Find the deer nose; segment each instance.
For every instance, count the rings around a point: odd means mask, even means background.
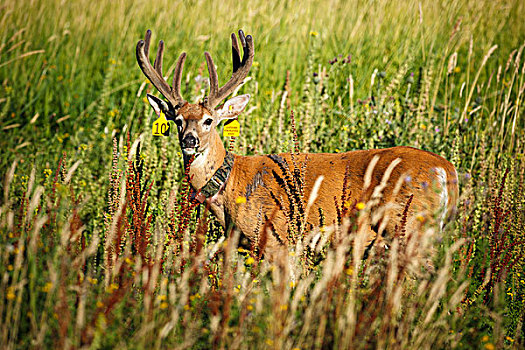
[[[197,140],[193,135],[189,134],[183,138],[181,145],[182,145],[182,148],[195,148],[197,145]]]

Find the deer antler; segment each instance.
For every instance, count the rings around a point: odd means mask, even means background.
[[[245,36],[243,31],[239,30],[239,36],[243,49],[243,57],[241,62],[240,53],[237,38],[233,32],[231,36],[232,40],[232,55],[233,67],[232,76],[228,82],[219,89],[218,82],[218,76],[211,55],[206,51],[205,54],[209,73],[210,83],[210,91],[209,95],[205,101],[206,106],[211,109],[215,107],[235,89],[245,78],[247,76],[252,64],[254,56],[254,50],[253,39],[251,35]]]
[[[164,48],[164,41],[160,41],[154,65],[153,67],[149,60],[149,47],[151,36],[151,32],[149,29],[146,33],[144,40],[140,40],[137,44],[136,51],[136,55],[139,66],[145,75],[157,89],[171,104],[174,108],[182,106],[186,101],[181,97],[180,92],[182,74],[182,70],[186,57],[186,53],[183,52],[179,57],[178,61],[175,68],[172,87],[164,80],[162,72],[162,64]]]

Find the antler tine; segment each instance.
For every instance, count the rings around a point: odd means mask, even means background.
[[[235,33],[231,33],[232,45],[232,54],[233,72],[236,72],[241,65],[241,60],[240,53],[237,40]]]
[[[163,77],[162,71],[162,67],[164,48],[164,42],[161,40],[159,43],[157,54],[154,63],[154,68],[161,77]]]
[[[180,101],[181,106],[185,102],[180,93],[181,88],[182,72],[186,57],[186,53],[184,52],[179,56],[174,72],[172,87],[172,90],[171,88],[172,95],[176,96]]]
[[[226,84],[220,88],[218,88],[218,80],[217,73],[210,54],[206,51],[205,53],[210,79],[210,92],[206,102],[207,108],[213,108],[219,104],[223,99],[233,92],[233,91],[245,78],[247,76],[252,64],[254,56],[254,51],[253,38],[249,35],[245,37],[244,32],[239,29],[239,38],[243,47],[243,57],[241,62],[239,47],[236,36],[232,33],[232,55],[233,67],[232,76]]]
[[[141,40],[137,43],[136,52],[137,61],[141,69],[145,75],[157,89],[171,104],[174,107],[178,106],[185,103],[180,94],[180,78],[182,67],[180,57],[179,60],[174,78],[179,75],[178,79],[179,83],[177,89],[172,89],[164,79],[162,73],[162,63],[164,48],[163,40],[159,42],[159,46],[154,64],[154,67],[149,60],[149,48],[151,36],[151,32],[149,29],[146,33],[144,40]]]
[[[208,52],[204,52],[208,68],[210,83],[210,91],[209,96],[207,100],[210,108],[216,107],[209,104],[210,100],[212,100],[214,96],[216,96],[219,90],[218,83],[218,77],[213,60],[211,56]]]

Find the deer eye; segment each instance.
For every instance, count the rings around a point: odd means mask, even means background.
[[[214,119],[209,118],[205,120],[204,125],[209,126],[212,124],[213,120]]]

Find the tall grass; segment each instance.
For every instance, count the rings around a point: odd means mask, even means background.
[[[209,348],[338,348],[518,348],[524,346],[525,275],[524,226],[525,119],[523,115],[525,86],[523,1],[420,1],[239,2],[235,1],[105,2],[0,1],[0,155],[1,172],[0,239],[0,345],[4,348],[44,347]],[[240,28],[254,36],[256,56],[249,78],[240,90],[252,94],[250,105],[240,118],[243,134],[230,146],[239,154],[326,152],[408,145],[432,151],[450,159],[459,171],[461,196],[457,217],[434,242],[422,243],[435,247],[434,271],[420,268],[428,257],[419,252],[400,221],[399,236],[384,238],[389,250],[376,246],[363,257],[358,223],[362,210],[348,193],[334,195],[339,214],[339,227],[306,227],[305,215],[324,215],[308,212],[308,199],[302,195],[302,171],[289,172],[281,182],[290,192],[291,249],[288,258],[271,264],[260,258],[271,226],[262,217],[259,241],[247,247],[234,229],[222,229],[203,208],[199,214],[189,197],[189,188],[176,138],[153,138],[149,130],[153,117],[144,97],[146,92],[156,93],[135,64],[135,45],[148,28],[167,44],[166,65],[170,75],[180,51],[188,51],[182,95],[197,100],[205,93],[203,50],[213,54],[222,83],[230,74],[229,34]]]

